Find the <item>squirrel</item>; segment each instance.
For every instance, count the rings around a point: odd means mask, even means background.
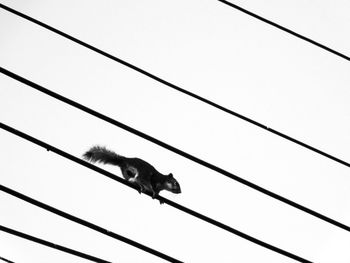
[[[166,175],[162,174],[155,169],[152,165],[145,161],[139,158],[130,158],[122,156],[104,147],[100,146],[94,146],[89,150],[82,155],[84,159],[93,163],[98,162],[105,164],[109,164],[119,166],[121,170],[123,177],[128,181],[136,185],[140,188],[139,193],[147,193],[152,195],[152,199],[158,196],[160,191],[165,190],[178,194],[182,192],[179,184],[172,174]]]

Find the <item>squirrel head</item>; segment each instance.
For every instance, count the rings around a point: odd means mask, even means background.
[[[170,174],[166,176],[166,179],[164,183],[165,189],[163,190],[167,190],[173,193],[179,194],[180,192],[181,194],[181,189],[179,184],[175,178],[174,178],[172,173],[170,173]]]

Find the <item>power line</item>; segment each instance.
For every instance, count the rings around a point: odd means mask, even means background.
[[[330,159],[348,167],[350,167],[350,163],[343,160],[305,143],[276,130],[245,116],[233,111],[218,104],[212,101],[182,88],[150,73],[134,65],[112,55],[106,52],[76,38],[63,32],[44,23],[13,9],[2,4],[0,4],[0,8],[2,8],[14,14],[23,18],[44,28],[61,36],[70,40],[95,52],[110,59],[130,68],[159,82],[171,88],[191,97],[196,99],[213,107],[254,125],[276,135],[296,144]]]
[[[0,66],[0,72],[29,86],[41,92],[72,106],[81,110],[109,123],[125,130],[160,146],[179,155],[184,157],[205,167],[222,174],[246,186],[256,190],[264,194],[291,206],[331,224],[350,232],[350,227],[313,210],[308,208],[282,196],[244,179],[210,163],[196,157],[146,134],[129,126],[96,111],[45,88],[33,82],[5,69]]]
[[[16,263],[14,262],[2,257],[0,257],[0,260],[4,261],[8,263]]]
[[[65,212],[53,207],[27,196],[7,187],[0,185],[0,190],[12,196],[16,197],[33,205],[41,208],[45,210],[53,213],[69,220],[89,228],[105,235],[113,238],[135,247],[140,249],[151,254],[161,258],[170,262],[181,263],[182,261],[169,256],[158,251],[148,247],[130,239],[118,234],[103,228],[99,226]]]
[[[292,35],[303,40],[312,44],[333,54],[338,56],[348,61],[350,61],[350,57],[324,45],[309,38],[287,28],[281,25],[271,21],[267,19],[237,5],[225,0],[218,0],[218,1],[227,5],[248,15],[279,29]]]
[[[170,200],[160,196],[156,196],[155,198],[169,205],[195,217],[218,227],[252,242],[258,245],[266,248],[280,254],[298,261],[301,262],[310,263],[311,261],[305,259],[294,254],[277,247],[255,238],[220,222],[208,217],[188,208],[174,202]],[[68,159],[79,164],[91,169],[108,177],[132,188],[138,191],[139,189],[135,186],[129,182],[92,164],[87,162],[44,142],[37,139],[29,135],[15,129],[7,125],[0,122],[0,128],[5,130],[18,136],[40,146],[44,148]],[[145,193],[149,196],[153,195]]]
[[[105,263],[112,263],[109,261],[107,261],[78,251],[50,242],[47,241],[15,230],[4,226],[0,225],[0,231],[2,231],[31,241],[48,247],[68,253],[94,262]]]

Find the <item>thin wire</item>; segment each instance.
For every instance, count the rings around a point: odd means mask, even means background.
[[[291,206],[331,224],[350,232],[350,227],[313,210],[299,204],[295,202],[262,187],[244,179],[210,163],[196,157],[146,134],[98,112],[94,110],[58,94],[39,85],[24,78],[1,67],[0,68],[0,72],[29,86],[41,92],[92,115],[111,124],[123,129],[138,136],[156,144],[179,155],[184,157],[205,167],[222,174],[246,186],[256,190],[264,194]]]
[[[2,4],[0,4],[0,8],[2,8],[16,15],[21,17],[42,27],[46,29],[70,40],[95,52],[132,69],[157,81],[171,88],[189,96],[220,110],[265,130],[276,135],[305,148],[321,155],[332,160],[348,167],[350,167],[350,163],[316,148],[296,139],[271,128],[254,120],[247,117],[222,106],[216,103],[198,95],[173,84],[142,69],[125,61],[97,48],[78,39],[61,31],[46,24]]]
[[[71,254],[94,262],[105,263],[112,263],[109,261],[107,261],[78,251],[50,242],[47,241],[15,230],[4,226],[0,225],[0,231],[2,231],[31,241],[45,246]]]
[[[331,53],[340,57],[348,61],[350,61],[350,57],[324,45],[309,38],[289,29],[269,20],[252,12],[245,9],[237,5],[225,0],[218,0],[218,1],[244,13],[255,18],[259,20],[275,27],[294,36],[312,44]]]
[[[0,257],[0,260],[10,263],[16,263],[14,262],[2,257]]]
[[[176,259],[146,246],[139,243],[123,236],[103,228],[99,226],[65,212],[53,207],[18,192],[5,186],[0,185],[0,190],[10,195],[20,199],[29,203],[33,205],[60,216],[74,222],[89,228],[105,235],[113,238],[128,244],[156,256],[168,261],[171,262],[181,263],[182,261]]]
[[[277,247],[255,238],[220,222],[199,213],[165,198],[160,196],[156,196],[155,198],[175,208],[209,223],[229,232],[241,237],[254,243],[258,245],[266,248],[280,254],[298,261],[307,263],[312,262],[294,254]],[[59,149],[35,138],[29,135],[15,129],[7,125],[0,122],[0,128],[1,128],[20,137],[40,146],[44,148],[68,159],[79,164],[91,169],[108,177],[132,188],[138,191],[138,188],[129,182],[104,170],[100,168]],[[153,195],[145,193],[149,196]]]

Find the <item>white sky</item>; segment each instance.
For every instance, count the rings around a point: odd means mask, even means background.
[[[149,1],[91,1],[0,0],[1,2],[117,56],[173,83],[348,161],[350,154],[349,62],[239,12],[215,0]],[[5,11],[0,9],[0,65],[41,85],[81,103],[281,195],[350,226],[350,177],[348,168],[300,147],[179,93],[140,74]],[[0,74],[0,120],[5,123],[79,157],[92,145],[102,144],[122,155],[142,157],[165,174],[172,172],[181,184],[182,194],[161,193],[166,197],[266,242],[315,262],[350,262],[350,233],[340,229],[277,201],[142,139],[55,100],[5,76]],[[103,176],[1,130],[0,135],[1,184],[186,262],[295,262],[287,258],[155,201]],[[0,224],[115,262],[164,262],[156,257],[37,208],[4,193],[0,193]],[[350,55],[349,18],[350,4],[346,0],[266,1],[247,0],[234,2],[257,13],[346,54]],[[89,262],[82,259],[0,232],[0,255],[17,263]],[[119,175],[119,167],[100,166]]]

